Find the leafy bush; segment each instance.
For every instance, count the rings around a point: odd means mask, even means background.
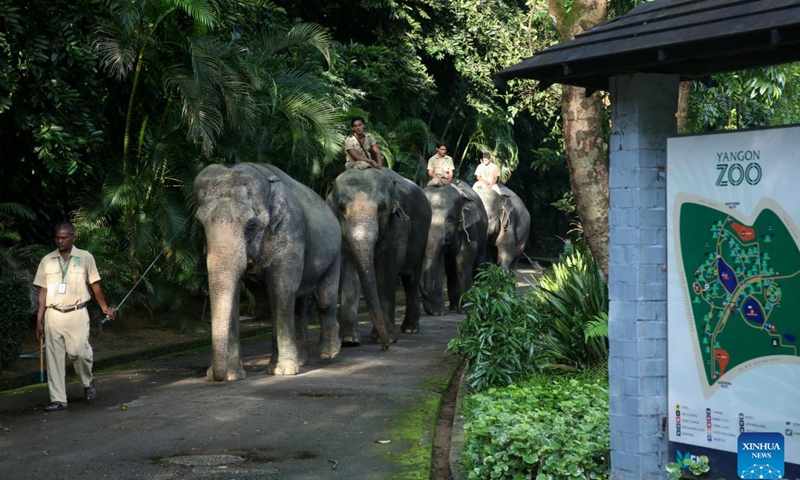
[[[4,305],[0,313],[0,369],[4,369],[10,365],[13,360],[17,358],[20,353],[22,341],[29,327],[28,320],[32,312],[31,295],[31,288],[29,283],[24,277],[0,277],[0,304]]]
[[[504,386],[529,376],[537,365],[536,317],[529,301],[517,291],[514,273],[493,265],[477,274],[475,284],[462,296],[461,305],[468,312],[459,327],[458,335],[448,343],[447,350],[453,354],[465,357],[470,362],[466,379],[474,389],[480,390],[493,386]]]
[[[585,246],[573,249],[561,262],[554,265],[551,271],[545,273],[539,282],[538,288],[532,290],[533,303],[541,321],[543,340],[543,354],[551,366],[564,369],[575,370],[601,368],[606,364],[608,356],[607,337],[608,288],[603,273]]]
[[[578,478],[609,478],[610,436],[608,422],[608,377],[583,374],[559,376],[536,375],[523,384],[500,389],[494,388],[469,396],[466,402],[465,445],[462,453],[466,476],[471,480],[502,479],[533,479],[540,480]]]

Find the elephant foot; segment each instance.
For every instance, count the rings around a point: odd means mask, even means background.
[[[414,334],[419,333],[419,324],[417,323],[408,322],[404,322],[401,326],[401,331],[404,333],[410,334]],[[441,311],[438,315],[442,315]]]
[[[297,349],[297,364],[300,366],[304,366],[308,364],[310,356],[308,347],[305,345]],[[279,359],[281,358],[279,354]]]
[[[341,344],[338,340],[334,342],[326,342],[320,345],[320,358],[323,359],[328,360],[336,358],[340,352]]]
[[[382,343],[380,336],[374,328],[371,332],[371,339],[376,343]],[[397,343],[398,339],[397,335],[391,332],[390,331],[389,336],[390,343]],[[388,349],[388,346],[384,346],[384,350]]]
[[[266,373],[271,375],[282,376],[297,375],[300,371],[300,365],[295,362],[279,362],[274,365],[271,362],[266,369]]]
[[[341,346],[344,347],[355,347],[359,346],[361,342],[359,337],[354,335],[352,336],[346,336],[342,337],[341,342]]]
[[[238,370],[232,371],[228,371],[225,377],[224,381],[232,382],[235,381],[242,380],[246,378],[246,374],[245,370],[240,366]],[[215,381],[213,367],[209,366],[206,373],[207,378],[211,381]]]

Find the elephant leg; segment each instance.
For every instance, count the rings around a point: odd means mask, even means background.
[[[457,310],[461,294],[460,274],[461,274],[457,259],[455,256],[450,254],[445,256],[445,270],[447,279],[447,283],[449,304],[449,310]]]
[[[335,262],[334,266],[330,270],[322,280],[318,286],[314,296],[317,307],[320,324],[319,351],[320,358],[325,359],[332,359],[338,356],[342,343],[339,336],[339,325],[336,319],[336,308],[338,288],[339,273],[339,262]]]
[[[454,298],[456,303],[452,303],[454,299],[451,296],[451,310],[460,310],[460,298],[466,291],[470,289],[473,282],[477,260],[478,253],[474,244],[466,243],[467,247],[462,249],[458,254],[457,259],[457,274],[459,293],[458,298]]]
[[[298,355],[298,364],[301,366],[308,364],[309,357],[308,350],[308,327],[307,304],[307,297],[300,297],[295,300],[295,338]]]
[[[400,329],[404,333],[414,334],[419,332],[419,322],[421,313],[420,308],[420,294],[418,286],[420,281],[420,273],[402,275],[401,278],[406,298],[406,307],[404,319]]]
[[[340,283],[339,332],[341,339],[341,343],[342,347],[358,346],[361,341],[358,325],[358,311],[360,291],[360,282],[355,264],[349,252],[343,250],[342,255]]]
[[[273,345],[275,346],[270,363],[267,367],[267,373],[275,375],[294,375],[298,373],[300,365],[295,336],[295,321],[294,308],[296,300],[293,295],[277,294],[272,295],[271,311],[273,319]],[[272,288],[272,292],[277,292],[279,288]]]
[[[497,265],[505,269],[513,268],[516,258],[515,243],[513,240],[512,235],[508,234],[503,234],[498,238],[497,251]],[[511,227],[509,227],[509,231],[512,231]]]

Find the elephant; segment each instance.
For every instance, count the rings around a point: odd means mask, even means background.
[[[347,170],[335,179],[327,202],[339,220],[342,232],[342,255],[339,324],[343,346],[357,346],[361,341],[357,321],[359,292],[363,294],[376,335],[385,350],[398,339],[394,322],[397,278],[401,279],[406,297],[406,310],[401,329],[403,333],[417,333],[419,329],[420,307],[420,282],[425,250],[431,219],[431,207],[421,188],[388,168],[371,169]]]
[[[319,356],[324,359],[336,358],[340,350],[337,316],[337,298],[340,278],[341,234],[339,223],[321,197],[273,165],[242,163],[229,167],[212,164],[203,169],[195,179],[196,219],[204,237],[210,301],[212,337],[212,363],[207,372],[209,378],[216,381],[232,381],[245,379],[240,352],[238,303],[241,283],[261,289],[268,297],[273,329],[272,341],[273,351],[266,373],[277,375],[295,375],[308,360],[306,309],[306,297],[313,294],[320,318]]]
[[[475,191],[482,200],[488,216],[487,251],[487,261],[494,263],[504,268],[513,268],[518,258],[524,250],[529,234],[531,221],[530,214],[520,198],[506,186],[498,183],[499,188],[502,194],[497,193],[494,189],[481,186],[476,187]]]
[[[431,205],[432,211],[431,227],[429,232],[424,266],[423,299],[423,307],[426,313],[440,315],[444,313],[443,275],[446,276],[450,310],[458,310],[461,295],[470,288],[476,268],[485,261],[488,226],[488,218],[482,200],[470,186],[458,180],[447,186],[430,186],[423,189]]]

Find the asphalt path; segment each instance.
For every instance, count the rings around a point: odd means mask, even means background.
[[[415,478],[421,464],[429,464],[437,403],[459,361],[445,352],[446,343],[455,336],[462,316],[452,313],[443,317],[424,316],[419,335],[403,335],[387,352],[368,340],[359,347],[343,349],[338,358],[326,362],[313,356],[298,376],[276,377],[264,374],[269,358],[269,341],[261,338],[243,346],[247,378],[241,382],[210,383],[204,375],[210,359],[209,351],[151,360],[106,371],[95,371],[99,397],[93,405],[83,401],[83,389],[73,382],[69,386],[69,411],[47,413],[42,410],[48,402],[46,387],[42,384],[0,393],[0,478],[7,479],[254,479],[350,479],[377,480]],[[362,335],[368,339],[369,325],[361,324]]]

